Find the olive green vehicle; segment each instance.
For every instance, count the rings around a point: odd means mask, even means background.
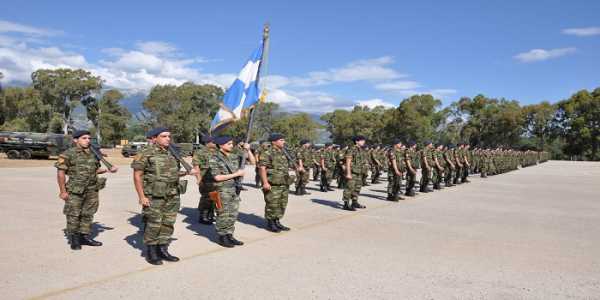
[[[33,159],[31,158],[47,159],[51,156],[56,156],[71,146],[72,142],[72,137],[68,135],[49,133],[21,132],[0,132],[0,152],[4,152],[9,159]]]
[[[139,150],[143,148],[146,145],[142,144],[125,144],[121,150],[121,154],[125,157],[128,157],[135,156]]]

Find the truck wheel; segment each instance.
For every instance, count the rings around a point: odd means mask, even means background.
[[[10,150],[6,152],[8,159],[19,159],[20,157],[20,153],[16,150]]]
[[[122,155],[126,158],[130,157],[129,156],[129,153],[122,153]]]
[[[29,150],[22,150],[20,153],[21,158],[24,159],[31,159],[32,155],[32,152]]]

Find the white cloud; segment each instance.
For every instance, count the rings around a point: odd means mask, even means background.
[[[39,28],[3,20],[0,20],[0,33],[16,33],[28,35],[39,36],[49,36],[62,34],[63,32],[44,28]]]
[[[577,51],[573,46],[568,48],[561,48],[545,50],[546,49],[533,49],[527,52],[520,53],[514,56],[514,58],[522,62],[526,63],[546,60],[556,58],[567,55],[572,54]]]
[[[387,108],[391,108],[396,106],[395,105],[378,98],[373,98],[375,99],[361,100],[356,102],[356,105],[365,106],[369,107],[370,108],[374,108],[378,106],[382,106]]]
[[[600,27],[584,27],[582,28],[570,28],[562,30],[562,34],[573,35],[582,37],[589,36],[600,35]]]
[[[420,87],[419,83],[415,81],[395,81],[391,82],[387,82],[374,85],[376,89],[384,91],[392,91],[405,90],[409,90],[414,89]]]
[[[136,44],[138,49],[146,53],[160,54],[169,53],[175,52],[177,49],[176,47],[169,43],[158,41],[147,41],[143,42],[139,42]]]

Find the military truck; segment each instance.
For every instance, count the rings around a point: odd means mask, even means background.
[[[133,143],[129,144],[124,144],[121,150],[121,154],[125,157],[135,156],[138,152],[138,151],[144,147],[147,143]]]
[[[30,159],[34,158],[47,159],[51,156],[56,156],[73,145],[72,144],[72,137],[68,135],[49,133],[21,132],[0,132],[0,152],[4,152],[9,159]]]

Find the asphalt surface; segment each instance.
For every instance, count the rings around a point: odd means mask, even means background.
[[[182,261],[158,266],[147,265],[142,255],[139,208],[132,183],[130,167],[122,166],[118,174],[109,174],[107,187],[100,195],[101,206],[94,223],[95,237],[105,245],[101,247],[85,247],[80,251],[71,251],[63,233],[65,222],[55,180],[55,171],[52,167],[0,168],[0,237],[0,288],[3,299],[40,298],[67,299],[164,299],[170,297],[181,299],[552,299],[600,299],[600,163],[551,161],[547,163],[484,179],[473,177],[471,183],[417,196],[398,203],[385,201],[386,183],[364,187],[360,199],[367,209],[351,212],[340,210],[342,190],[325,193],[318,192],[313,181],[307,196],[290,195],[287,215],[281,222],[293,228],[289,233],[270,233],[263,228],[264,201],[261,192],[252,187],[243,193],[236,236],[247,244],[228,250],[216,244],[213,227],[198,224],[197,202],[200,194],[193,187],[183,196],[171,250]],[[254,171],[248,168],[246,183],[253,182]]]

